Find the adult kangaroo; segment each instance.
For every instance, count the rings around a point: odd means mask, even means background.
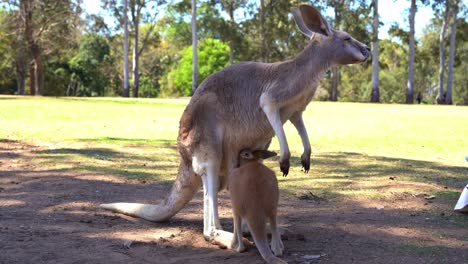
[[[218,191],[226,187],[228,173],[237,166],[239,152],[244,148],[257,149],[267,149],[275,133],[280,145],[279,165],[284,176],[288,174],[290,153],[282,125],[288,120],[295,126],[301,137],[304,149],[300,160],[306,173],[309,169],[311,149],[303,119],[302,113],[313,97],[320,79],[331,66],[361,63],[369,57],[369,47],[351,37],[348,33],[332,29],[317,9],[308,5],[303,5],[292,11],[296,24],[300,31],[311,39],[305,49],[293,59],[275,63],[244,62],[229,66],[205,79],[197,89],[181,117],[178,138],[178,148],[181,158],[178,175],[170,193],[161,203],[156,205],[148,204],[125,203],[103,204],[103,208],[157,222],[167,221],[189,202],[202,184],[204,192],[204,225],[203,234],[208,239],[212,239],[229,246],[233,234],[222,231],[218,215]]]

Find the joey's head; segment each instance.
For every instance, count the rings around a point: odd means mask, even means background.
[[[247,163],[252,162],[256,162],[278,155],[274,152],[273,152],[266,150],[257,150],[253,151],[247,148],[240,151],[239,156],[239,164],[237,165],[241,166]]]
[[[355,39],[346,32],[332,29],[329,24],[319,11],[312,6],[303,4],[298,8],[294,8],[292,12],[297,26],[301,32],[310,38],[310,45],[316,45],[320,47],[320,52],[311,54],[308,56],[321,56],[327,61],[329,65],[343,65],[361,63],[367,60],[370,55],[370,48],[364,44]]]

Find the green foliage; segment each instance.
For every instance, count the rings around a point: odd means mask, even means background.
[[[0,94],[13,94],[16,90],[16,81],[14,77],[15,75],[14,62],[13,58],[14,54],[11,49],[12,39],[8,26],[8,21],[12,18],[11,14],[4,10],[0,8]]]
[[[103,17],[93,15],[83,20],[76,1],[57,1],[45,0],[34,6],[33,28],[36,32],[43,55],[45,84],[44,95],[117,96],[122,94],[123,42],[122,34],[106,25]],[[275,62],[294,57],[307,45],[307,38],[299,33],[289,11],[299,2],[290,0],[264,1],[264,20],[262,25],[260,17],[260,3],[256,1],[234,0],[198,0],[197,14],[198,36],[200,43],[199,60],[200,82],[210,74],[226,66],[229,55],[228,43],[234,42],[234,61],[258,61]],[[191,94],[191,8],[190,0],[171,1],[165,6],[149,7],[142,13],[161,12],[155,27],[149,23],[145,14],[141,21],[140,36],[146,36],[149,30],[153,30],[140,57],[140,83],[139,96],[145,97],[166,96],[186,96]],[[10,5],[8,9],[0,9],[0,93],[12,94],[16,92],[18,80],[26,79],[26,89],[28,85],[29,63],[32,59],[18,17],[18,6]],[[407,80],[408,54],[408,34],[402,25],[393,25],[389,31],[391,38],[380,40],[380,85],[381,103],[400,103],[404,101]],[[434,18],[417,41],[415,67],[415,95],[421,93],[425,102],[434,103],[437,87],[439,67],[439,33],[444,1],[435,1]],[[324,13],[331,24],[367,44],[371,43],[371,10],[368,1],[327,1],[313,2],[319,9],[333,11]],[[371,63],[340,68],[340,81],[338,87],[339,101],[369,101],[371,88]],[[468,104],[468,76],[464,71],[468,66],[468,27],[465,17],[458,18],[453,91],[453,104]],[[320,83],[317,100],[328,100],[327,91],[331,85],[331,76],[327,75]],[[119,1],[106,1],[110,15],[121,21]],[[446,57],[449,52],[449,28],[445,39]],[[234,10],[235,23],[231,22],[230,10]],[[265,50],[262,49],[262,28],[263,26]],[[138,46],[143,47],[143,37]],[[16,65],[22,65],[20,73]],[[130,48],[134,40],[130,37]],[[128,58],[132,62],[132,53]]]
[[[191,94],[192,80],[192,49],[190,45],[180,52],[180,59],[173,67],[161,85],[164,94],[170,94],[180,96],[188,96]],[[216,39],[207,38],[201,41],[198,47],[199,77],[199,84],[207,77],[211,74],[227,66],[229,62],[229,46]]]
[[[96,96],[94,95],[103,96],[104,94],[104,89],[108,82],[108,80],[101,70],[101,65],[107,61],[110,52],[110,48],[104,37],[93,33],[84,36],[81,42],[78,53],[69,61],[73,79],[79,82],[79,89],[75,95],[86,96]]]

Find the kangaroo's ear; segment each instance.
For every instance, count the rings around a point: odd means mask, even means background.
[[[307,36],[311,38],[314,33],[318,33],[329,37],[332,33],[331,28],[328,23],[323,17],[317,9],[309,5],[302,4],[299,8],[293,8],[292,11],[296,24],[300,31]]]
[[[254,152],[254,155],[260,159],[265,159],[276,156],[277,154],[274,152],[273,152],[266,150],[258,150]]]
[[[241,158],[245,159],[250,160],[254,159],[254,155],[250,149],[245,149],[241,151],[239,155],[240,155]]]

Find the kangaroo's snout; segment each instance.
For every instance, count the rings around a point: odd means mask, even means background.
[[[361,46],[360,51],[361,49],[361,52],[365,58],[365,60],[369,59],[370,55],[370,51],[371,51],[370,47],[366,45],[362,45],[364,46]]]

